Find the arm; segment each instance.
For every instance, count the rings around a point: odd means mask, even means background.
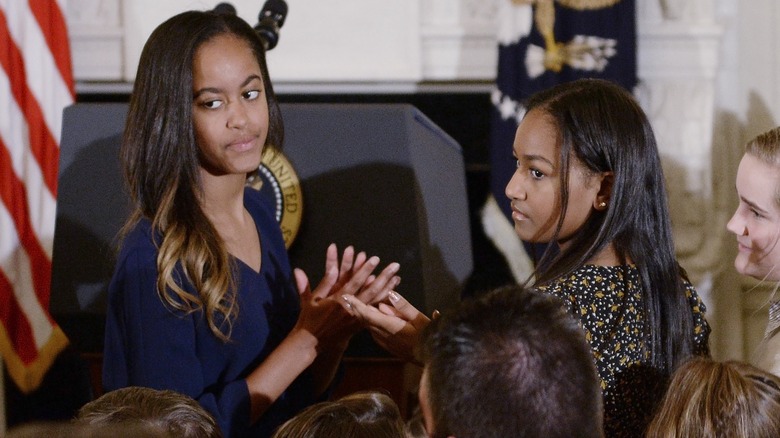
[[[326,254],[326,275],[312,292],[307,275],[300,268],[293,271],[301,300],[301,312],[297,322],[289,334],[261,365],[248,376],[247,383],[252,400],[252,414],[255,419],[270,405],[299,374],[309,368],[313,377],[315,394],[319,395],[328,387],[334,376],[351,336],[361,328],[360,322],[346,310],[346,303],[340,296],[361,293],[371,297],[388,293],[391,286],[397,284],[397,264],[391,264],[375,277],[371,274],[380,262],[377,257],[366,258],[362,252],[355,258],[351,247],[346,249],[340,265],[335,245],[330,245]]]

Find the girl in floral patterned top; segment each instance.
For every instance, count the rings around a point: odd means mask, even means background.
[[[618,86],[602,80],[586,79],[558,85],[535,95],[528,102],[526,115],[518,128],[513,147],[518,168],[505,189],[511,201],[515,230],[523,240],[531,242],[554,242],[540,259],[534,274],[536,287],[562,299],[567,309],[579,319],[591,344],[604,395],[606,437],[642,437],[667,384],[671,372],[686,359],[697,354],[708,355],[709,327],[704,317],[704,306],[675,257],[663,175],[655,139],[647,117],[630,94]]]

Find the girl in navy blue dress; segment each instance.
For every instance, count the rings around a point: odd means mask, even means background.
[[[131,101],[120,155],[135,210],[125,227],[123,244],[109,291],[104,359],[103,380],[106,391],[131,385],[174,390],[193,397],[212,413],[226,436],[269,436],[274,428],[326,393],[350,338],[361,327],[345,308],[344,293],[368,303],[381,299],[398,281],[396,264],[389,265],[376,277],[372,273],[380,261],[347,248],[340,259],[334,245],[327,249],[325,276],[313,291],[304,272],[291,269],[279,225],[257,191],[246,187],[246,177],[258,169],[264,147],[282,145],[282,122],[265,63],[264,47],[252,27],[235,15],[191,11],[174,16],[154,30],[142,52]]]

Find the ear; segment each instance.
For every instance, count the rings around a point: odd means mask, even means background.
[[[594,199],[593,208],[598,211],[603,211],[607,210],[610,202],[612,189],[614,181],[614,173],[610,171],[606,172],[603,172],[598,175],[596,183],[600,186]]]

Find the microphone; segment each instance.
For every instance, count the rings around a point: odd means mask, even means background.
[[[232,4],[225,2],[221,2],[214,7],[213,12],[219,14],[234,15],[238,14],[235,8]]]
[[[283,26],[288,10],[287,3],[283,0],[267,0],[264,4],[258,16],[259,23],[253,27],[257,32],[264,44],[266,51],[273,49],[277,45],[279,38],[279,29]]]

